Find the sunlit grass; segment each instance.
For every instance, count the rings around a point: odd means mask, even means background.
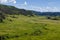
[[[4,23],[0,23],[0,34],[1,36],[4,35],[9,37],[4,39],[9,40],[60,40],[60,19],[59,21],[55,20],[49,20],[45,18],[47,17],[42,16],[38,17],[38,16],[33,17],[29,17],[21,15],[15,15],[17,18],[13,18],[10,16],[14,16],[13,15],[9,15],[4,21]],[[13,21],[8,21],[11,20]]]

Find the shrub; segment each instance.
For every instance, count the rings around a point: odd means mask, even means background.
[[[51,19],[50,15],[49,17],[48,15],[47,19]]]
[[[38,30],[37,30],[32,33],[30,34],[36,36],[38,35],[41,35],[42,31]]]
[[[0,23],[4,21],[2,20],[4,19],[0,18]]]
[[[12,16],[12,18],[18,18],[16,16]]]
[[[8,20],[11,22],[14,20],[10,19]]]

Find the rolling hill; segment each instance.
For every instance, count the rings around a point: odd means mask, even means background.
[[[28,15],[33,15],[33,13],[31,11],[23,9],[19,9],[13,6],[4,5],[0,4],[0,13],[11,14],[17,14]]]
[[[60,20],[56,20],[56,17],[55,16],[57,16],[60,15],[60,12],[37,12],[37,11],[32,11],[32,10],[25,10],[25,9],[20,9],[13,6],[4,5],[0,4],[0,40],[60,40]],[[46,16],[54,16],[54,17],[52,17],[50,18],[50,17],[48,17],[48,19],[46,18]],[[49,20],[54,18],[54,20]],[[33,15],[37,15],[37,16],[33,16]],[[60,19],[60,16],[59,19]],[[54,17],[55,17],[55,18]],[[58,17],[57,18],[58,18]]]
[[[60,12],[39,12],[31,10],[20,9],[13,6],[6,5],[0,4],[0,13],[11,14],[21,14],[27,16],[27,15],[34,16],[32,15],[43,16],[60,16]]]

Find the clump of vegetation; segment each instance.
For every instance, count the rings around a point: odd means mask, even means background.
[[[37,30],[32,33],[31,34],[31,35],[36,36],[43,34],[42,33],[42,31],[38,30]]]
[[[16,35],[13,36],[11,34],[10,36],[6,34],[5,35],[1,35],[0,38],[0,40],[6,40],[12,38],[16,38],[20,36]]]
[[[56,20],[60,20],[60,18],[56,16],[47,16],[47,19]]]
[[[11,22],[14,20],[10,19],[8,20]]]
[[[19,18],[17,17],[13,15],[13,16],[10,17],[14,18]]]
[[[3,21],[6,17],[6,15],[0,12],[0,22],[4,22]]]
[[[51,19],[53,20],[59,20],[59,18],[55,18],[57,17],[53,18]]]
[[[49,17],[48,15],[47,19],[51,19],[50,15]]]

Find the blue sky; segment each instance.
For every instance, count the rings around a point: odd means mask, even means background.
[[[46,11],[50,12],[52,11],[53,12],[58,12],[56,11],[60,12],[60,0],[0,0],[0,2],[1,4],[12,5],[19,8],[23,9],[32,10],[44,12],[48,12]]]

